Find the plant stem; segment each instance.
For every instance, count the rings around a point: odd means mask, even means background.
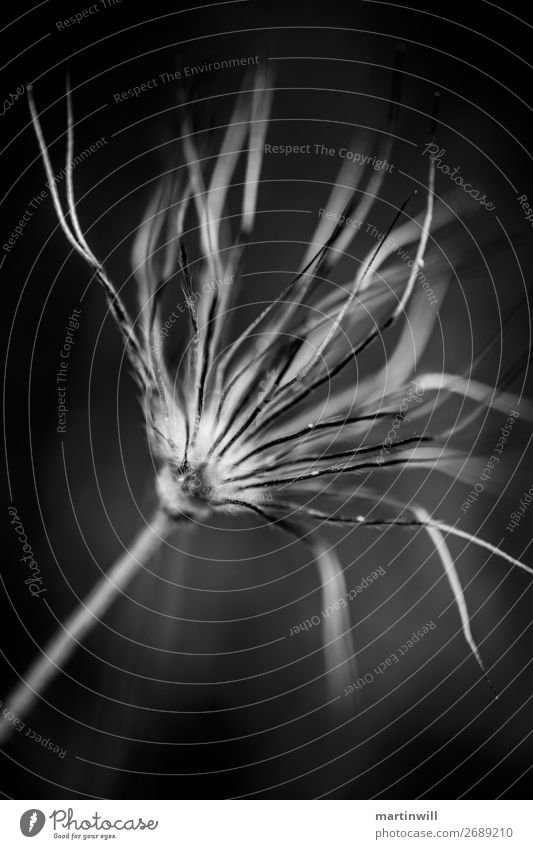
[[[314,553],[321,583],[322,595],[322,634],[326,665],[328,694],[331,699],[336,699],[342,696],[344,690],[357,676],[355,653],[351,633],[350,617],[346,607],[347,588],[344,573],[336,553],[331,544],[319,537],[317,537],[307,544]],[[344,600],[344,608],[338,604]]]
[[[15,721],[24,718],[49,684],[64,667],[80,643],[99,621],[122,591],[127,587],[142,566],[146,564],[172,529],[174,522],[159,509],[150,521],[138,534],[129,547],[103,576],[80,604],[70,615],[32,664],[25,675],[15,687],[6,700],[6,707],[0,722],[0,743],[4,743],[15,727],[12,719],[5,716],[13,713]]]

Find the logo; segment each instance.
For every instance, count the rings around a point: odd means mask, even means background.
[[[20,828],[23,835],[27,837],[32,837],[36,835],[41,831],[45,824],[46,818],[43,812],[37,809],[30,809],[22,814],[20,821]]]

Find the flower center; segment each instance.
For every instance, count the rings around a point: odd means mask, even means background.
[[[172,515],[180,518],[184,517],[199,520],[206,518],[213,509],[212,503],[213,487],[203,465],[194,467],[187,463],[177,468],[172,468],[169,464],[165,464],[158,474],[157,487],[161,502],[166,511]]]
[[[183,492],[190,497],[208,501],[212,492],[212,487],[207,478],[205,471],[202,467],[194,468],[187,463],[176,472],[176,482]]]

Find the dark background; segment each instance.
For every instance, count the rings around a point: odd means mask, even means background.
[[[372,669],[430,619],[439,627],[340,716],[329,713],[319,628],[289,641],[289,628],[320,610],[319,582],[303,547],[247,520],[225,520],[216,528],[178,533],[93,632],[29,717],[27,723],[68,750],[64,761],[17,734],[1,752],[3,795],[16,798],[193,798],[250,795],[285,798],[342,797],[433,798],[527,796],[532,696],[529,577],[478,551],[452,542],[473,618],[472,627],[501,698],[495,703],[462,637],[459,619],[437,557],[421,534],[411,541],[396,529],[383,536],[363,532],[337,535],[349,588],[380,565],[388,574],[360,596],[350,609],[360,671]],[[474,376],[492,382],[529,348],[528,276],[530,224],[524,221],[516,195],[533,193],[529,160],[531,25],[518,19],[521,4],[447,4],[233,2],[179,10],[175,4],[121,2],[61,32],[54,23],[89,6],[81,2],[17,6],[18,21],[4,25],[2,97],[32,79],[56,171],[64,166],[65,74],[72,80],[77,152],[104,136],[110,141],[74,171],[79,211],[91,245],[132,305],[129,254],[132,236],[149,196],[151,182],[167,167],[177,126],[177,92],[170,84],[118,105],[112,95],[184,65],[255,54],[275,65],[277,93],[268,140],[274,143],[322,143],[347,147],[362,127],[383,130],[396,43],[407,45],[399,137],[426,143],[435,87],[443,91],[438,139],[450,161],[492,198],[515,255],[491,214],[481,212],[458,237],[457,260],[470,270],[448,294],[427,353],[428,368],[462,369],[501,326],[501,317],[520,302],[521,313]],[[4,494],[3,637],[0,699],[4,700],[38,649],[123,548],[154,505],[153,476],[132,381],[124,370],[120,339],[106,313],[104,298],[80,259],[72,256],[47,199],[2,264],[6,348],[5,429],[9,482]],[[3,244],[45,179],[23,97],[2,118]],[[266,160],[264,185],[258,203],[265,208],[317,209],[323,203],[341,162],[312,157]],[[313,227],[305,215],[260,215],[257,239],[273,243],[250,251],[248,271],[261,271],[259,300],[279,290],[280,280],[269,269],[294,269]],[[518,421],[505,456],[507,491],[485,494],[461,525],[497,543],[533,474],[523,456],[531,428]],[[229,120],[232,97],[243,81],[237,70],[199,76],[195,120],[208,127]],[[56,432],[55,378],[68,315],[81,301],[82,315],[68,377],[69,424],[63,439]],[[19,544],[6,519],[8,505],[15,504],[46,580],[48,609],[22,585]],[[447,521],[455,521],[470,487],[414,477],[414,485]],[[426,174],[419,152],[399,139],[391,159],[408,174]],[[530,515],[502,547],[528,562]],[[386,182],[385,197],[397,206],[411,190],[410,180],[397,173]],[[486,418],[489,451],[504,417]],[[522,391],[527,374],[524,366],[512,389]],[[492,281],[480,257],[490,255]],[[379,223],[386,226],[388,211],[379,207]]]

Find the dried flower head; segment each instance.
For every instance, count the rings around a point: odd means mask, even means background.
[[[203,522],[213,513],[247,511],[302,540],[312,549],[319,570],[326,607],[345,593],[343,570],[332,547],[319,531],[325,526],[425,528],[437,550],[457,604],[464,635],[482,670],[484,666],[471,634],[468,611],[446,536],[455,534],[532,573],[532,569],[477,536],[434,519],[422,506],[387,494],[381,477],[393,468],[404,471],[424,467],[467,481],[480,469],[455,438],[485,405],[506,412],[519,404],[509,393],[455,375],[414,372],[413,349],[420,355],[430,335],[437,311],[429,306],[422,268],[442,273],[428,246],[431,231],[449,221],[453,212],[435,196],[435,164],[430,158],[427,178],[420,181],[423,210],[410,217],[403,206],[358,265],[351,280],[333,285],[332,276],[358,232],[345,221],[365,221],[379,194],[387,169],[373,169],[364,191],[356,191],[353,165],[344,166],[325,206],[332,214],[321,217],[299,268],[283,291],[239,334],[231,338],[230,317],[238,295],[246,246],[252,233],[273,89],[269,75],[261,69],[238,96],[217,157],[202,157],[185,107],[179,144],[181,164],[157,185],[135,239],[132,255],[139,300],[139,322],[133,322],[113,284],[86,241],[77,215],[72,182],[73,121],[68,93],[67,212],[51,179],[55,207],[63,232],[103,286],[120,331],[145,410],[148,441],[158,468],[156,485],[162,511],[173,519]],[[353,653],[348,616],[343,609],[323,623],[327,666],[334,694],[349,674]],[[178,366],[168,366],[169,335],[163,309],[164,295],[169,286],[180,287],[189,328],[189,339]],[[386,368],[357,381],[340,382],[338,375],[355,375],[362,353],[401,321],[405,327]],[[475,401],[478,408],[452,429],[429,434],[423,423],[453,392]],[[398,110],[399,76],[395,74],[388,125],[378,160],[388,162]],[[228,198],[240,160],[246,162],[239,214],[230,216]],[[52,177],[52,167],[30,89],[30,107],[47,174]],[[194,262],[188,258],[194,231],[197,237]],[[531,407],[521,402],[521,414],[531,419]],[[374,506],[390,510],[386,517],[374,515]]]

